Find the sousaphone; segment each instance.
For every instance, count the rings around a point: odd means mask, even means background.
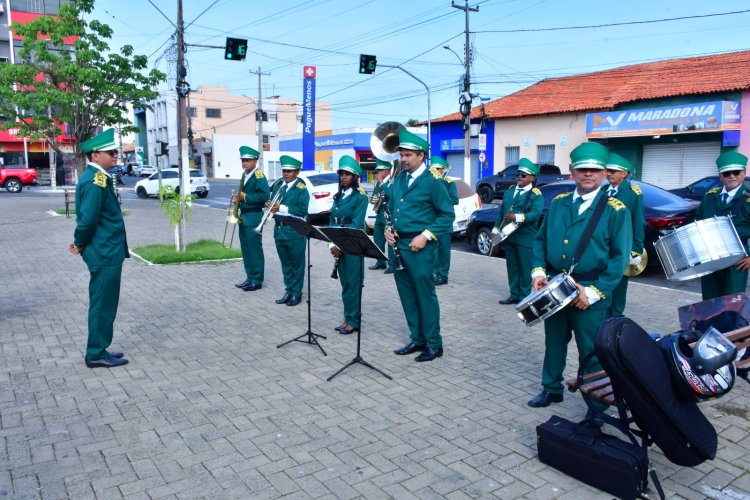
[[[383,161],[391,162],[400,158],[400,154],[398,149],[399,143],[399,132],[405,128],[405,126],[395,121],[390,121],[381,124],[376,128],[371,137],[370,142],[371,150],[375,157]]]

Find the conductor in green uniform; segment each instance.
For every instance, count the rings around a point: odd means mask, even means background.
[[[594,338],[598,327],[606,319],[611,302],[611,293],[620,280],[628,263],[632,241],[632,229],[629,211],[619,200],[608,197],[600,187],[605,177],[605,170],[609,154],[605,147],[596,143],[583,143],[571,152],[571,172],[576,185],[575,192],[558,195],[551,203],[549,210],[534,241],[532,265],[532,290],[537,291],[548,283],[547,276],[552,277],[562,272],[570,272],[579,244],[583,244],[582,253],[572,274],[579,292],[575,300],[545,321],[545,350],[542,378],[543,391],[527,403],[532,407],[544,407],[563,400],[563,378],[568,342],[575,335],[580,364],[594,349]],[[589,238],[584,240],[584,234],[596,208],[601,202],[605,203],[600,218]],[[586,372],[597,371],[599,363],[590,363]]]
[[[696,219],[705,219],[717,216],[732,216],[732,222],[740,238],[744,243],[746,252],[748,252],[747,242],[750,237],[750,193],[744,184],[748,157],[735,151],[722,153],[716,160],[722,186],[711,189],[705,195],[697,211]],[[745,292],[748,278],[747,264],[743,265],[737,265],[701,277],[702,298],[705,300],[726,295]]]
[[[436,264],[434,272],[434,283],[437,287],[448,283],[448,277],[450,269],[451,257],[451,240],[452,226],[445,238],[438,239]],[[431,168],[438,172],[444,180],[451,201],[454,206],[459,204],[458,190],[455,182],[446,176],[446,169],[450,170],[450,165],[446,160],[439,156],[435,155],[431,157]]]
[[[305,265],[305,237],[286,224],[279,218],[275,218],[274,237],[278,255],[281,262],[285,292],[275,303],[296,306],[301,302]],[[280,189],[282,194],[278,204],[268,208],[274,213],[287,214],[304,218],[308,215],[309,195],[305,182],[297,179],[302,165],[299,160],[287,155],[280,156],[283,180],[275,183],[272,199]]]
[[[406,269],[395,270],[394,275],[400,298],[410,332],[411,341],[395,351],[396,355],[406,355],[421,351],[415,360],[419,362],[432,360],[443,355],[442,338],[440,334],[440,309],[433,278],[435,247],[439,239],[449,237],[455,217],[453,207],[442,177],[435,171],[429,170],[424,163],[429,146],[425,140],[403,128],[399,133],[400,160],[404,170],[394,181],[388,202],[394,233],[386,227],[385,238],[391,245],[396,244]]]
[[[359,186],[358,181],[362,173],[361,167],[353,157],[346,155],[340,158],[338,171],[339,179],[339,191],[334,197],[329,224],[336,227],[348,227],[360,229],[364,229],[364,225],[368,201],[365,191]],[[363,281],[364,261],[361,256],[343,254],[340,249],[331,242],[330,249],[332,254],[337,260],[338,274],[342,288],[342,298],[344,309],[344,322],[335,329],[342,334],[350,334],[359,330],[361,313],[361,298]]]
[[[633,233],[633,240],[629,260],[629,265],[638,266],[641,262],[644,246],[645,217],[642,190],[636,185],[631,183],[628,178],[632,170],[632,165],[628,160],[617,154],[610,153],[606,170],[608,182],[603,188],[609,197],[613,197],[622,202],[629,209]],[[612,293],[612,298],[609,316],[622,317],[624,313],[629,277],[624,275]]]
[[[85,363],[89,368],[122,366],[128,363],[121,352],[107,351],[113,339],[113,325],[118,309],[123,260],[129,257],[124,221],[114,189],[113,180],[107,172],[117,164],[118,151],[115,146],[114,129],[110,129],[80,144],[88,160],[87,166],[78,181],[75,198],[76,220],[73,242],[68,248],[71,253],[81,255],[90,272],[89,291],[88,334]]]
[[[384,203],[383,198],[387,198],[387,194],[389,187],[390,174],[392,167],[391,163],[376,158],[375,175],[377,180],[373,190],[373,195],[370,202],[377,206],[376,217],[374,224],[373,233],[374,242],[385,255],[386,250],[384,233],[385,229]],[[373,270],[384,269],[386,274],[393,273],[387,261],[381,259],[367,268]]]
[[[539,171],[539,167],[526,158],[521,158],[518,165],[516,184],[504,192],[500,213],[491,233],[498,234],[502,228],[512,224],[518,227],[503,241],[510,294],[508,298],[499,300],[500,305],[515,304],[530,294],[531,283],[529,279],[532,267],[532,249],[544,203],[543,197],[539,189],[535,188],[533,184]]]
[[[262,288],[264,277],[264,256],[262,242],[262,234],[258,234],[254,230],[261,221],[265,202],[269,200],[269,188],[267,179],[258,165],[259,151],[247,146],[242,146],[239,148],[243,171],[241,182],[241,189],[238,195],[240,217],[239,228],[239,235],[246,279],[246,281],[234,285],[246,291],[254,291]]]

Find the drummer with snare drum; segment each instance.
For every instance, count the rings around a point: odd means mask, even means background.
[[[575,261],[575,268],[571,275],[576,282],[579,293],[575,300],[545,321],[545,351],[542,378],[543,391],[527,403],[532,407],[545,407],[563,400],[563,374],[569,340],[575,335],[579,356],[579,364],[594,348],[594,338],[598,327],[606,319],[611,300],[611,292],[619,282],[628,264],[632,242],[632,225],[627,208],[617,199],[608,197],[600,187],[605,177],[609,151],[599,143],[583,143],[571,152],[571,173],[576,185],[576,191],[559,195],[552,201],[547,215],[534,240],[532,266],[532,289],[536,292],[548,283],[547,277],[570,271]],[[587,372],[600,370],[598,363],[589,363]]]
[[[745,155],[733,151],[721,154],[716,161],[722,187],[716,187],[708,191],[701,202],[696,215],[696,219],[706,219],[716,216],[731,216],[734,227],[748,252],[747,242],[750,235],[750,192],[744,184],[748,159]],[[747,266],[741,261],[738,265],[723,269],[701,277],[702,298],[705,300],[726,295],[745,292],[748,276]]]
[[[544,206],[544,201],[540,190],[534,187],[534,183],[539,170],[538,166],[526,158],[521,158],[518,165],[517,174],[517,183],[505,191],[499,215],[492,232],[493,236],[500,234],[502,228],[509,228],[516,227],[513,231],[502,243],[505,250],[506,265],[510,292],[510,296],[499,301],[500,305],[515,304],[519,302],[530,293],[530,283],[528,279],[532,269],[531,256],[533,243],[538,227],[538,222]]]

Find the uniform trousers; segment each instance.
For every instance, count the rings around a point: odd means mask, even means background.
[[[300,236],[299,238],[283,239],[276,239],[275,242],[278,255],[281,262],[283,276],[286,294],[298,297],[301,297],[304,282],[305,260],[305,252],[306,238]]]
[[[626,304],[626,298],[629,281],[629,276],[623,276],[619,284],[616,286],[611,295],[612,301],[609,316],[618,317],[623,317]]]
[[[380,222],[376,219],[373,230],[373,235],[374,241],[377,247],[381,249],[385,254],[386,248],[386,241],[384,236],[385,226],[385,222]],[[382,259],[378,259],[376,265],[380,268],[385,269],[387,266],[387,261]]]
[[[506,265],[511,299],[521,300],[530,294],[531,290],[532,248],[512,242],[506,240],[503,244],[505,251]]]
[[[90,278],[89,287],[88,336],[86,355],[87,360],[97,360],[104,357],[106,349],[111,345],[113,336],[113,325],[117,312],[119,301],[122,268],[122,264],[117,265],[89,265]]]
[[[744,293],[746,290],[748,275],[748,271],[738,271],[733,265],[732,267],[720,270],[705,276],[701,277],[702,300],[706,300],[717,297],[738,293]]]
[[[438,239],[436,246],[437,255],[434,273],[435,277],[445,280],[447,280],[449,274],[451,259],[451,235],[446,235]]]
[[[242,214],[243,223],[239,225],[239,235],[244,267],[246,273],[247,281],[255,285],[262,285],[264,280],[264,256],[262,242],[262,234],[255,233],[254,229],[260,222],[263,216],[262,212],[251,212]]]
[[[360,328],[361,308],[362,280],[362,275],[364,267],[364,259],[358,255],[344,255],[339,258],[339,278],[342,288],[342,300],[344,308],[344,322],[355,328]]]

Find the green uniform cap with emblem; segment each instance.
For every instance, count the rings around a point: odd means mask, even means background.
[[[376,159],[376,164],[375,169],[378,170],[389,170],[392,168],[392,164],[389,162],[380,159]]]
[[[570,152],[570,156],[572,169],[580,168],[601,169],[605,169],[608,163],[609,153],[608,149],[600,144],[593,142],[588,142],[580,145]]]
[[[286,155],[282,155],[280,158],[280,162],[282,170],[301,170],[302,162],[290,156]]]
[[[539,172],[539,167],[533,162],[526,158],[520,158],[518,165],[518,171],[527,173],[528,174],[536,176]]]
[[[444,169],[449,167],[449,163],[443,158],[439,156],[435,155],[434,154],[431,158],[430,162],[431,166],[435,168]]]
[[[720,172],[741,170],[745,170],[748,162],[748,157],[735,151],[722,153],[717,159],[716,162],[719,173]]]
[[[399,149],[405,149],[409,150],[427,152],[429,148],[429,144],[427,141],[405,129],[401,129],[399,133]]]
[[[114,134],[115,130],[112,128],[101,133],[96,136],[81,143],[80,145],[82,152],[86,154],[94,152],[108,151],[116,149]]]
[[[337,172],[345,171],[353,174],[358,177],[362,176],[362,171],[360,166],[352,156],[345,155],[340,158],[339,163],[339,167]]]
[[[258,159],[260,155],[258,151],[250,147],[246,146],[241,146],[239,149],[241,159]]]
[[[609,170],[618,170],[623,171],[632,172],[632,165],[630,161],[619,155],[615,153],[610,153],[606,168]]]

